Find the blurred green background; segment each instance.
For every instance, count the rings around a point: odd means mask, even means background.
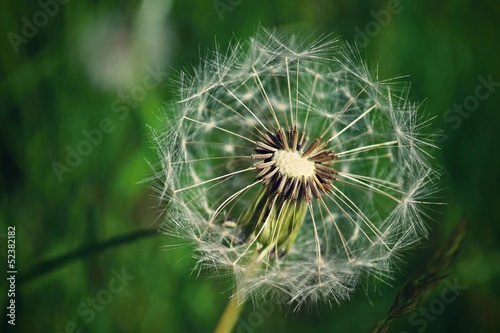
[[[424,102],[421,110],[434,117],[432,128],[445,134],[436,160],[444,167],[442,200],[448,204],[433,209],[430,239],[409,255],[392,287],[381,286],[366,297],[363,290],[342,307],[312,306],[295,313],[269,303],[255,310],[247,304],[235,332],[365,332],[386,313],[403,281],[443,242],[461,216],[466,215],[470,224],[467,238],[446,282],[467,286],[450,302],[442,298],[447,283],[440,284],[424,301],[415,315],[398,319],[389,332],[495,332],[500,326],[500,212],[499,179],[500,83],[499,1],[386,1],[318,0],[306,1],[230,0],[184,1],[152,0],[121,2],[116,0],[87,2],[44,0],[37,2],[1,2],[0,149],[1,180],[0,217],[2,332],[12,330],[6,315],[7,226],[16,226],[16,331],[25,332],[212,332],[229,296],[230,281],[209,279],[209,273],[192,274],[193,261],[188,247],[165,249],[174,242],[173,238],[155,233],[161,208],[156,205],[155,194],[142,180],[152,175],[148,161],[155,161],[149,127],[161,127],[162,105],[171,98],[176,71],[196,64],[199,56],[217,40],[224,47],[233,36],[245,41],[259,25],[336,34],[361,44],[363,53],[371,67],[378,66],[381,78],[407,75],[412,84],[412,99]]]

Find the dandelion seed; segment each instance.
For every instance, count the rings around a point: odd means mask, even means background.
[[[248,44],[235,44],[223,55],[218,47],[216,53],[191,74],[181,73],[179,101],[172,106],[175,117],[169,120],[166,134],[157,137],[162,164],[158,177],[163,182],[157,191],[170,202],[166,212],[165,229],[191,239],[196,244],[198,264],[218,272],[233,272],[236,283],[235,293],[244,298],[269,293],[280,296],[279,300],[297,304],[321,301],[337,303],[347,299],[366,277],[375,277],[383,281],[390,279],[393,266],[401,251],[419,240],[425,233],[423,206],[434,192],[433,184],[436,176],[428,164],[430,141],[421,131],[425,123],[419,121],[416,105],[407,102],[407,91],[395,92],[391,83],[378,81],[353,49],[325,39],[300,42],[296,37],[262,29]]]

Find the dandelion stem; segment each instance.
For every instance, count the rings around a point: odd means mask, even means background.
[[[213,333],[231,333],[236,325],[241,314],[245,306],[246,300],[247,299],[244,293],[238,288],[238,291],[234,292],[233,297],[231,297]],[[249,259],[249,263],[250,267],[248,274],[245,278],[246,281],[252,277],[254,273],[255,266],[257,262],[256,258],[258,253],[255,251]]]
[[[214,332],[215,333],[228,333],[232,332],[238,320],[245,305],[245,302],[239,303],[239,296],[235,296],[230,299],[227,305]]]

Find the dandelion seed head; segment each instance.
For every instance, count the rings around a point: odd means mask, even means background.
[[[418,115],[418,105],[408,101],[408,86],[398,90],[393,82],[379,81],[376,73],[370,71],[354,47],[340,44],[329,36],[318,39],[305,38],[262,29],[247,43],[235,42],[226,52],[217,47],[197,68],[180,74],[178,102],[172,104],[166,130],[155,134],[160,159],[157,191],[162,199],[168,201],[163,230],[191,240],[196,246],[197,269],[207,268],[220,275],[232,274],[235,278],[235,293],[242,297],[274,296],[278,301],[298,306],[320,302],[338,304],[348,299],[361,284],[374,280],[389,281],[403,251],[426,236],[426,204],[436,192],[435,181],[439,174],[430,167],[432,140],[422,131],[429,122]]]
[[[299,179],[305,178],[310,179],[314,174],[314,165],[315,163],[307,159],[301,157],[301,156],[297,151],[291,152],[283,150],[279,150],[273,154],[272,159],[276,162],[276,166],[280,173],[292,178]]]

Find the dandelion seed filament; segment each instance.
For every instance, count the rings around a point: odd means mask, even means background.
[[[247,297],[255,292],[267,293],[276,288],[298,304],[322,300],[339,302],[348,299],[365,274],[384,280],[391,276],[394,258],[405,248],[416,243],[426,233],[423,206],[434,192],[436,174],[427,162],[427,147],[434,147],[421,130],[427,123],[420,124],[416,106],[408,101],[406,90],[393,89],[393,84],[380,80],[369,71],[357,51],[348,46],[342,47],[322,38],[310,43],[301,38],[264,30],[248,42],[248,49],[238,42],[224,54],[218,49],[193,72],[180,80],[180,101],[173,105],[173,118],[168,120],[167,133],[156,133],[161,161],[158,177],[162,182],[156,191],[169,201],[166,222],[196,243],[198,265],[213,268],[227,267],[235,273],[239,296]]]

